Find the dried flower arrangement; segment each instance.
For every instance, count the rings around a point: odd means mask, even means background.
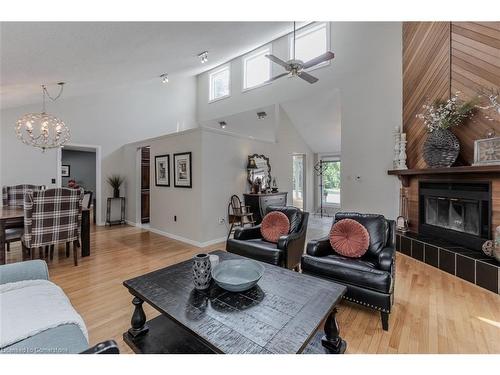
[[[459,98],[460,92],[456,92],[449,100],[436,99],[432,104],[427,104],[423,105],[424,112],[417,115],[417,117],[423,120],[425,125],[430,133],[437,129],[448,129],[462,124],[467,119],[472,117],[479,99],[475,98],[465,102],[462,102]]]

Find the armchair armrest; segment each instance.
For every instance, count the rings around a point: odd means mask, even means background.
[[[390,271],[391,268],[394,261],[395,253],[395,248],[393,247],[386,247],[380,251],[378,255],[378,261],[380,269],[384,270],[385,271]]]
[[[234,239],[239,240],[246,240],[262,238],[261,232],[260,230],[261,226],[257,224],[257,226],[241,228],[237,228],[235,231],[234,235]]]
[[[109,340],[100,343],[80,353],[81,354],[119,354],[119,349],[117,343],[113,340]]]
[[[329,238],[330,237],[322,237],[324,238],[309,241],[307,245],[307,251],[306,249],[307,254],[313,256],[318,257],[322,257],[333,253],[333,250],[330,243]]]
[[[36,280],[40,279],[44,280],[48,280],[49,278],[48,270],[46,262],[42,260],[31,260],[22,262],[3,265],[0,266],[0,284],[4,284],[8,283],[21,281],[26,280]]]
[[[303,235],[299,232],[294,232],[296,233],[291,233],[287,235],[281,236],[280,237],[277,244],[277,247],[282,250],[286,250],[290,245],[293,241],[295,241],[299,240],[302,236]]]

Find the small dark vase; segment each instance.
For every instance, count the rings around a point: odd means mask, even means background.
[[[113,197],[115,198],[119,198],[120,196],[120,190],[115,188],[113,191]]]
[[[458,157],[460,150],[460,144],[458,139],[449,129],[439,129],[439,128],[428,134],[423,146],[423,157],[427,164],[431,168],[436,168],[451,167],[455,162]]]

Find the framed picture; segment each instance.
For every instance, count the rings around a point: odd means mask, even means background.
[[[170,155],[166,155],[161,155],[155,156],[155,186],[163,186],[170,187]]]
[[[70,165],[62,165],[61,168],[61,176],[64,177],[70,177]]]
[[[192,188],[192,171],[191,152],[186,152],[184,153],[180,153],[174,154],[174,186],[177,187],[188,188]]]
[[[496,137],[492,138],[488,138],[484,139],[476,140],[474,144],[474,165],[500,165],[500,137]]]

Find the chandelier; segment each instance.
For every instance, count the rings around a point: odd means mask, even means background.
[[[63,121],[50,114],[46,113],[46,97],[55,102],[62,95],[64,82],[57,83],[60,87],[59,94],[54,98],[50,96],[45,85],[42,85],[42,113],[27,113],[17,120],[15,129],[17,138],[28,145],[42,149],[42,151],[53,148],[58,148],[62,146],[70,140],[70,131]]]

